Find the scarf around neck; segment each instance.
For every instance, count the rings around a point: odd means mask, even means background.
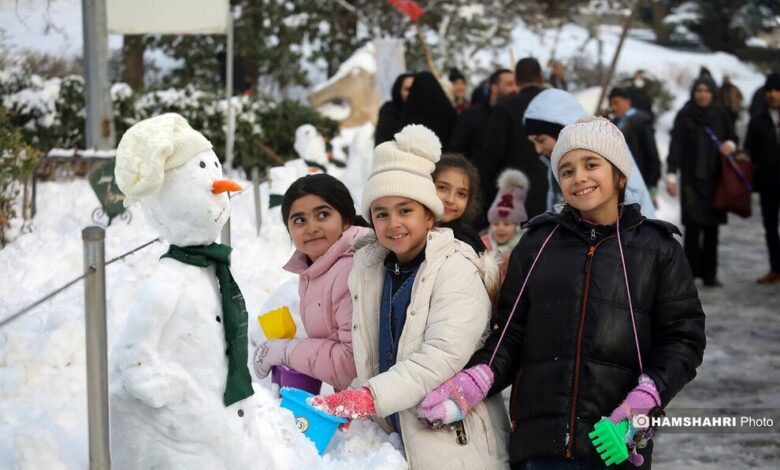
[[[232,248],[226,245],[215,243],[205,246],[195,246],[181,247],[171,244],[168,252],[160,258],[171,258],[186,264],[205,268],[211,265],[216,265],[216,274],[219,285],[221,299],[225,340],[227,345],[228,371],[225,391],[223,397],[224,406],[228,406],[253,394],[250,375],[247,366],[248,349],[247,326],[247,312],[242,294],[230,271],[230,255]]]

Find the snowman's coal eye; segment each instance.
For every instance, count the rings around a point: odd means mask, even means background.
[[[216,168],[219,168],[219,163],[215,161],[214,164]]]
[[[205,168],[206,167],[206,163],[204,161],[200,161],[200,163],[199,164],[201,168]]]

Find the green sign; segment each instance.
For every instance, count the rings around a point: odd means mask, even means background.
[[[118,187],[114,178],[115,159],[113,158],[92,172],[89,178],[90,184],[99,200],[102,206],[103,211],[109,220],[107,225],[110,225],[111,221],[125,211],[123,204],[125,197]]]

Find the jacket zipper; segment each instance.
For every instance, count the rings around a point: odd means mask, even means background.
[[[378,370],[378,365],[376,368],[372,352],[373,348],[371,342],[370,334],[367,327],[366,315],[363,306],[365,300],[363,295],[359,295],[358,299],[359,307],[358,311],[361,313],[361,333],[364,338],[366,346],[367,359],[369,366],[371,369],[371,374],[374,374]],[[365,276],[361,274],[360,281],[361,288],[360,290],[361,294],[366,293],[365,284]]]
[[[564,455],[568,459],[572,458],[572,451],[574,440],[574,429],[576,417],[576,405],[579,386],[579,376],[581,345],[582,337],[584,329],[589,291],[591,268],[595,252],[602,243],[608,240],[616,237],[616,235],[612,235],[603,239],[594,245],[590,245],[588,250],[585,267],[586,279],[580,318],[576,343],[575,361],[574,378],[570,414],[568,434],[568,440]],[[640,222],[624,230],[626,232],[636,227],[642,223],[640,219]],[[592,229],[590,238],[595,239],[595,229]]]
[[[580,318],[576,343],[574,377],[569,421],[568,438],[567,446],[565,452],[565,458],[572,459],[572,450],[574,438],[574,430],[576,415],[576,406],[579,384],[579,370],[580,362],[581,344],[587,308],[587,304],[589,292],[591,267],[596,249],[602,243],[612,237],[608,237],[603,239],[595,245],[590,245],[588,250],[585,267],[586,279]]]
[[[515,407],[518,395],[517,390],[518,385],[523,372],[522,367],[518,372],[518,373],[513,384],[511,392],[510,405],[510,411],[511,431],[513,432],[516,430]]]

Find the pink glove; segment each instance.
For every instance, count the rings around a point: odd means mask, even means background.
[[[297,346],[298,340],[273,340],[261,343],[255,351],[253,361],[253,367],[256,376],[261,379],[267,377],[272,367],[281,365],[288,366],[289,364],[288,358],[293,349]]]
[[[434,428],[460,420],[472,409],[484,399],[494,381],[494,375],[491,369],[484,363],[459,372],[429,393],[417,408],[418,418]]]
[[[310,399],[310,404],[318,409],[334,416],[351,419],[356,419],[363,420],[370,416],[375,415],[374,398],[369,388],[365,387],[358,389],[348,389],[329,396],[323,396],[319,395]]]
[[[639,414],[648,414],[650,410],[661,404],[661,400],[655,384],[653,380],[648,376],[642,373],[639,378],[639,385],[630,392],[625,399],[611,414],[609,418],[612,422],[616,424],[625,419],[631,420],[631,418]]]

